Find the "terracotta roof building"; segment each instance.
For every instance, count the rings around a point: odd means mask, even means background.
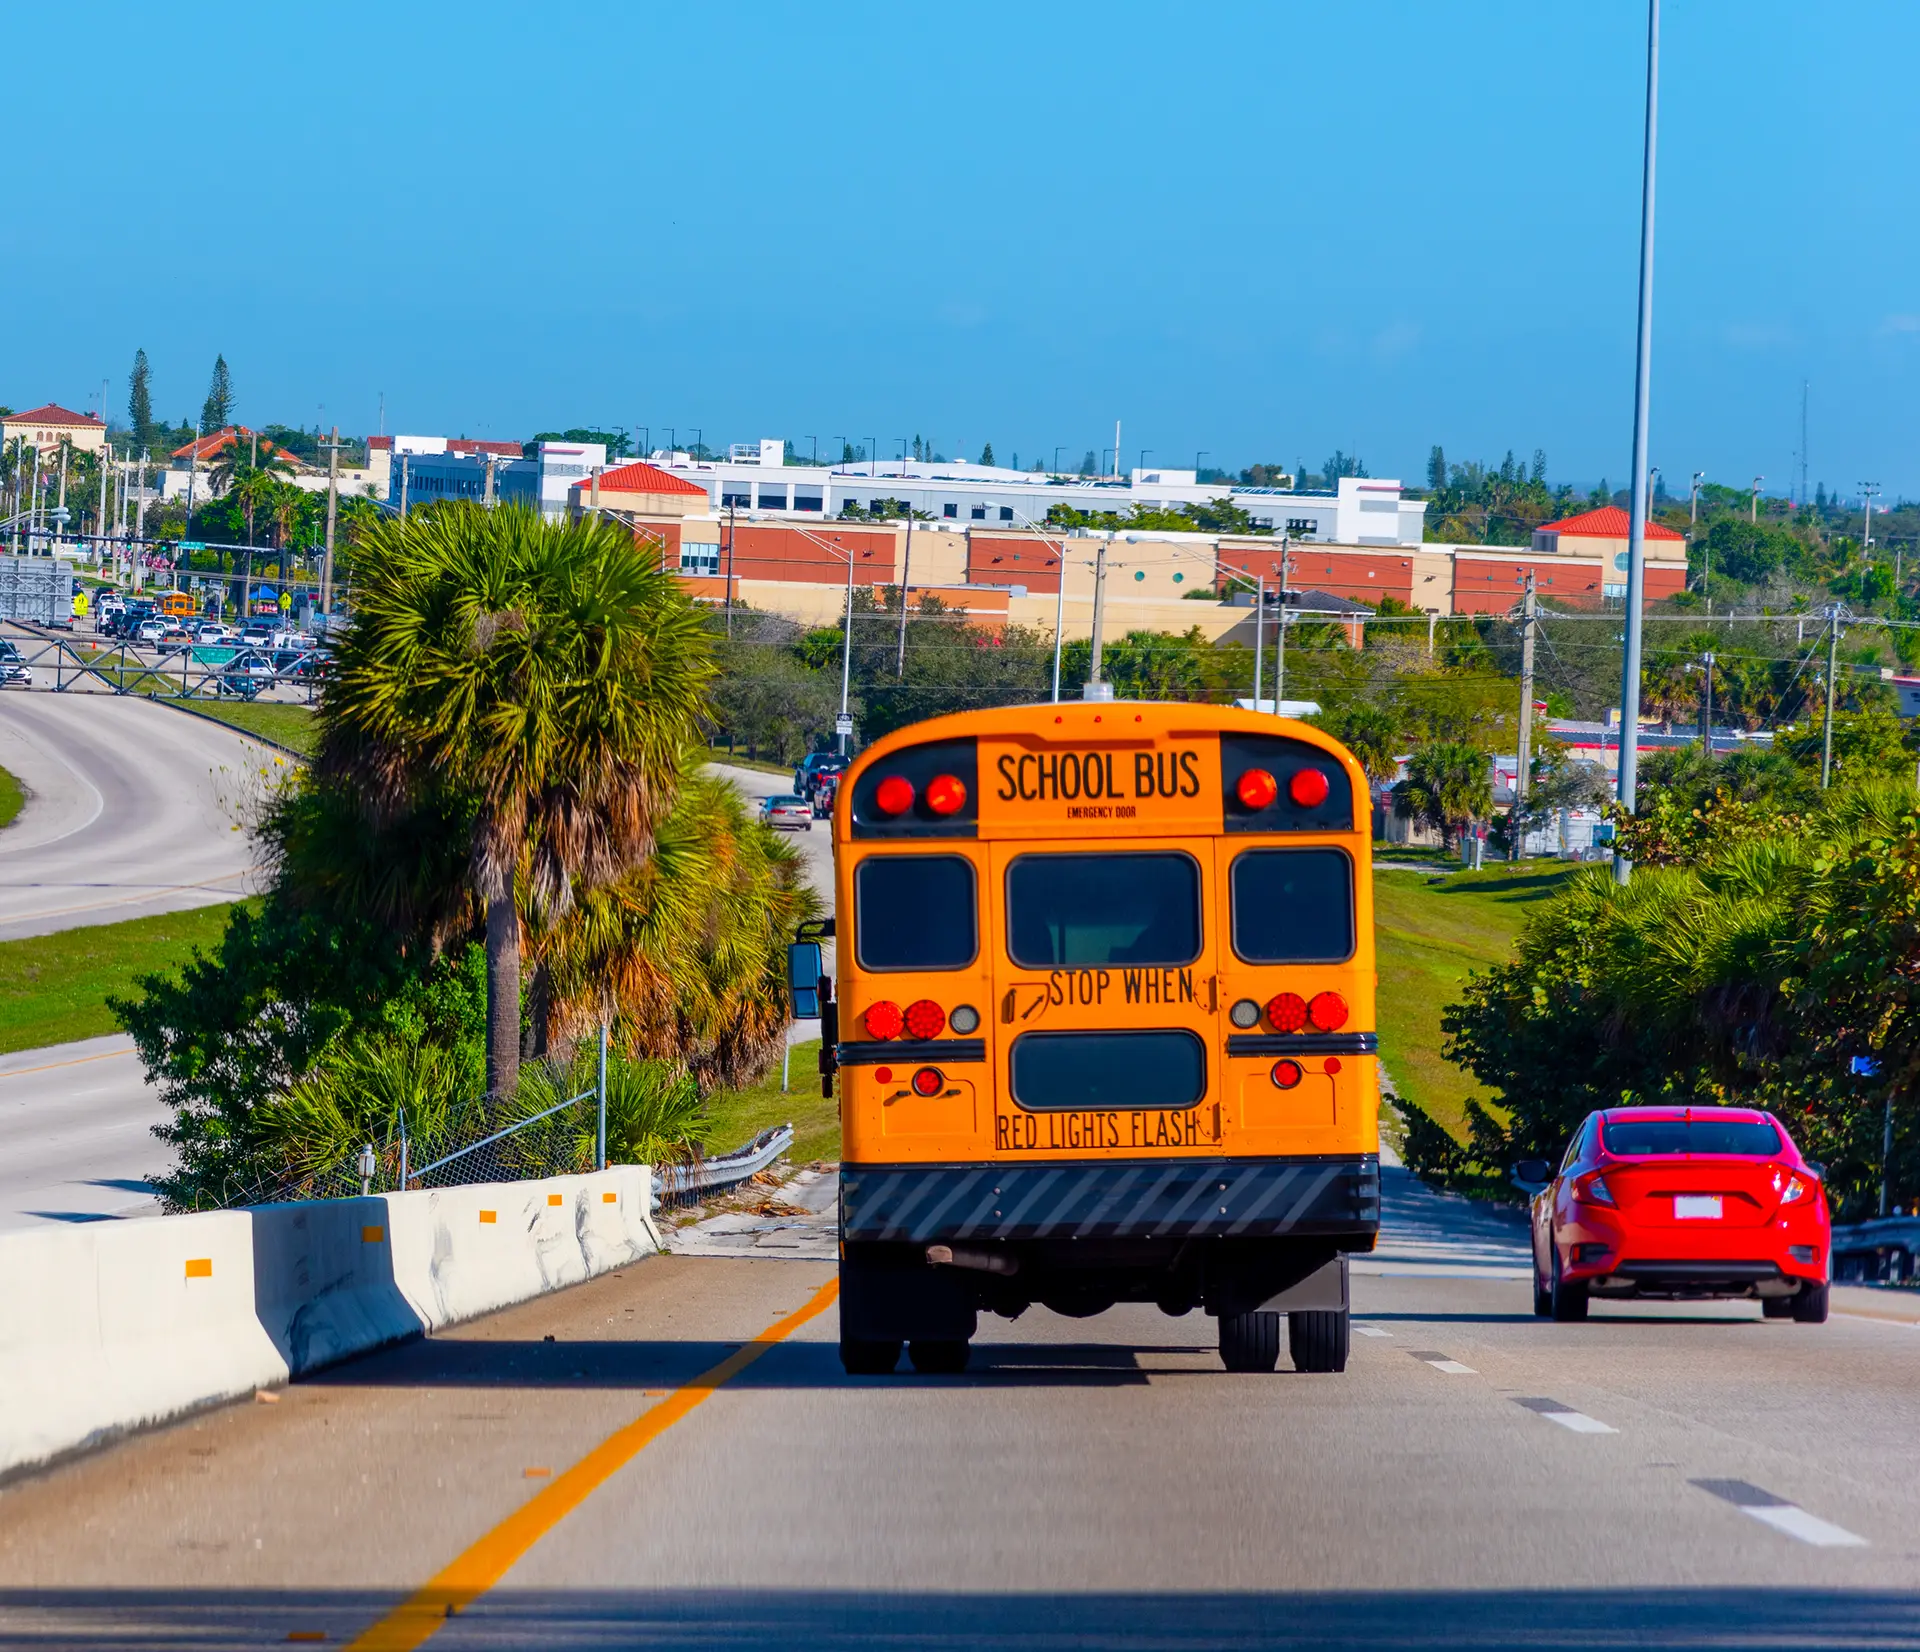
[[[5,416],[0,422],[0,442],[11,443],[18,440],[45,453],[57,449],[61,441],[67,441],[77,450],[97,452],[104,448],[107,426],[97,418],[50,403],[36,408]]]
[[[227,448],[239,440],[251,440],[255,433],[248,427],[230,425],[175,449],[171,456],[176,461],[190,461],[196,465],[212,465]],[[289,463],[299,464],[296,456],[263,437],[259,446],[262,456],[278,454]]]

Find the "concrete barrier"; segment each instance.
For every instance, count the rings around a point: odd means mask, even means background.
[[[623,1166],[589,1175],[31,1230],[0,1236],[0,1473],[40,1465],[126,1432],[279,1383],[371,1349],[427,1333],[604,1273],[659,1251],[649,1166]]]

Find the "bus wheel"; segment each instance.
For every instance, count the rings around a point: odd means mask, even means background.
[[[842,1338],[840,1345],[840,1354],[844,1370],[850,1375],[886,1375],[894,1372],[902,1346],[899,1340],[859,1340]]]
[[[1235,1315],[1221,1315],[1219,1319],[1219,1346],[1222,1363],[1229,1372],[1272,1372],[1278,1366],[1280,1318],[1278,1313],[1256,1311]]]
[[[970,1344],[964,1340],[932,1339],[914,1339],[908,1345],[909,1356],[915,1371],[924,1374],[956,1374],[965,1370],[970,1358]]]
[[[1310,1373],[1335,1373],[1345,1370],[1350,1347],[1350,1311],[1342,1309],[1292,1312],[1288,1316],[1289,1353],[1296,1371]]]

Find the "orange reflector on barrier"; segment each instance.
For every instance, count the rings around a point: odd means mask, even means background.
[[[549,1206],[559,1206],[563,1204],[563,1196],[556,1193],[552,1193],[548,1195],[548,1201]]]
[[[608,1191],[602,1194],[603,1203],[610,1204],[618,1203],[618,1196],[616,1193]]]
[[[185,1278],[206,1278],[212,1276],[212,1258],[198,1258],[185,1260]]]
[[[385,1239],[385,1231],[383,1226],[362,1226],[361,1231],[361,1236],[363,1243],[379,1243]]]
[[[483,1224],[493,1224],[497,1222],[497,1212],[489,1209],[481,1209],[478,1214],[479,1221]]]

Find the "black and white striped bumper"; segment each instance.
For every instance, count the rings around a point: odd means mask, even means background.
[[[847,1240],[909,1242],[1091,1238],[1154,1238],[1372,1235],[1380,1225],[1380,1181],[1376,1155],[1346,1157],[889,1166],[842,1164],[840,1185],[841,1231]]]

